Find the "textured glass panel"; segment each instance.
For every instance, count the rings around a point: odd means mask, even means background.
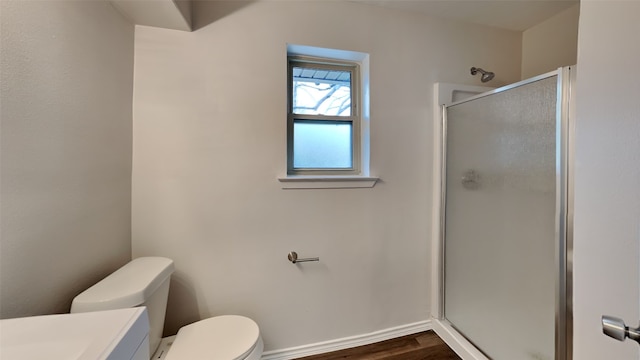
[[[320,115],[335,116],[351,116],[351,71],[346,71],[332,70],[303,67],[293,67],[292,100],[294,114]]]
[[[343,169],[352,167],[352,124],[349,122],[312,122],[294,121],[294,140],[293,152],[294,168],[314,168],[325,169],[330,168]]]
[[[447,111],[447,151],[445,241],[445,317],[476,346],[494,360],[532,359],[554,359],[556,264],[555,260],[556,168],[556,76],[450,107]]]

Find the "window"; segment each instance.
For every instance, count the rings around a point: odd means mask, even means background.
[[[358,63],[321,58],[290,56],[288,60],[288,106],[287,147],[288,151],[287,172],[290,175],[361,175],[361,118],[359,68]]]

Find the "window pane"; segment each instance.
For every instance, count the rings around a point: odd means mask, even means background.
[[[296,114],[323,115],[334,116],[351,116],[351,71],[345,71],[294,66],[292,70],[293,74],[292,82],[293,107],[292,111]]]
[[[352,124],[349,122],[315,122],[295,121],[294,124],[293,168],[352,168]]]

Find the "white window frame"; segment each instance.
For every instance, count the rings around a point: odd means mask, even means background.
[[[287,175],[360,175],[361,171],[360,162],[361,158],[360,153],[361,147],[360,143],[361,133],[360,129],[361,117],[361,96],[360,91],[359,64],[355,62],[340,61],[332,59],[302,56],[288,56],[288,91],[287,144]],[[332,70],[350,73],[350,87],[351,107],[349,116],[339,115],[332,116],[320,115],[297,114],[293,113],[293,67],[304,67],[317,69]],[[294,122],[323,123],[351,123],[351,160],[352,166],[348,168],[294,168]]]
[[[316,47],[303,45],[287,44],[286,49],[286,57],[305,57],[328,60],[330,63],[341,62],[354,63],[358,64],[357,82],[359,100],[358,113],[360,118],[357,130],[353,129],[353,136],[357,137],[357,145],[355,149],[359,155],[359,172],[351,174],[340,173],[335,175],[323,173],[303,174],[287,174],[289,166],[289,144],[293,144],[287,139],[287,157],[283,163],[285,167],[285,173],[277,178],[283,189],[316,189],[339,188],[373,188],[379,178],[374,176],[370,176],[370,140],[369,81],[369,54],[361,52]],[[291,87],[291,82],[287,82],[287,88]],[[290,98],[288,90],[286,99]],[[287,103],[288,109],[292,108]],[[287,119],[287,124],[292,123]]]

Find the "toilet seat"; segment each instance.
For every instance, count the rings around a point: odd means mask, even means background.
[[[180,329],[166,356],[165,360],[248,360],[259,359],[263,349],[263,345],[258,326],[253,320],[242,316],[232,315],[225,315],[205,319],[185,326]]]

